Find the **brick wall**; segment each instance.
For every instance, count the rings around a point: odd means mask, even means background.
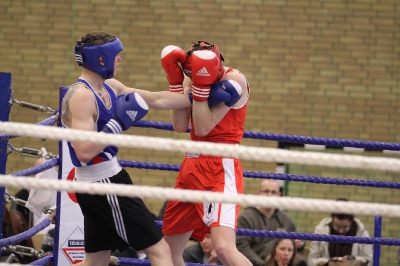
[[[226,60],[225,65],[238,68],[246,75],[251,85],[251,96],[245,130],[252,131],[391,142],[399,142],[400,84],[400,27],[400,4],[393,0],[324,0],[277,0],[265,1],[253,0],[157,1],[111,0],[71,1],[47,1],[2,0],[0,4],[0,71],[13,73],[12,84],[14,98],[58,109],[58,87],[73,83],[80,73],[73,56],[73,46],[78,39],[89,31],[100,29],[120,37],[124,45],[118,78],[129,86],[155,91],[168,89],[159,61],[162,48],[171,43],[186,49],[195,41],[200,40],[217,43]],[[184,155],[150,151],[136,151],[121,149],[120,159],[179,164]],[[135,183],[173,187],[176,173],[129,169]],[[9,120],[32,123],[43,120],[47,115],[13,105]],[[57,155],[56,141],[45,141],[29,138],[20,138],[9,141],[15,147],[44,147]],[[32,166],[35,160],[13,153],[8,158],[7,173]],[[188,135],[149,129],[132,129],[127,133],[185,139]],[[321,194],[319,189],[303,189],[299,196],[311,198],[330,198],[338,189],[324,184],[325,194]],[[373,194],[371,189],[365,190],[353,189],[359,194],[352,200],[385,202],[389,199],[379,193]],[[384,221],[383,229],[386,237],[397,237],[399,219]],[[276,165],[244,161],[244,170],[274,171]],[[151,110],[146,119],[169,123],[169,112]],[[297,216],[300,230],[309,231],[303,224],[316,224],[318,220],[308,218],[313,214],[302,213]],[[382,265],[394,265],[394,249],[389,247],[382,255]],[[276,142],[244,140],[242,144],[276,148]],[[254,193],[259,180],[246,180],[246,193]],[[148,199],[148,205],[157,213],[161,203]],[[289,185],[289,196],[296,192],[295,185]],[[389,191],[395,196],[399,197],[398,191]],[[399,179],[393,175],[393,182]],[[368,226],[372,234],[371,222]]]

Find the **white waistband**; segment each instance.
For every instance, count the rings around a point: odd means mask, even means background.
[[[114,157],[109,161],[105,161],[97,164],[86,166],[80,167],[76,167],[76,181],[91,182],[95,182],[101,180],[105,178],[108,178],[113,176],[120,172],[122,169],[117,160],[118,159]]]
[[[204,155],[203,155],[199,153],[187,153],[186,158],[195,158],[204,157]],[[207,157],[221,157],[219,156],[213,156],[209,155],[211,156],[205,156]],[[239,144],[238,143],[234,144],[234,145],[238,146]],[[224,158],[223,156],[222,158]],[[228,158],[230,158],[229,156]],[[236,156],[235,158],[237,158]]]

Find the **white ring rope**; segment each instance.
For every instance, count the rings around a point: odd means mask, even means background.
[[[121,147],[169,151],[174,152],[185,152],[200,153],[205,155],[235,157],[242,159],[263,162],[272,162],[292,164],[315,165],[342,168],[365,169],[370,169],[396,172],[400,172],[400,159],[378,157],[371,157],[355,155],[330,154],[314,152],[293,151],[271,148],[265,148],[212,143],[206,142],[198,142],[187,140],[176,140],[172,139],[140,136],[128,135],[105,134],[90,131],[86,131],[53,127],[44,127],[25,123],[7,122],[0,122],[0,132],[6,132],[11,134],[50,139],[73,141],[93,142]]]
[[[4,175],[0,175],[0,185],[10,187],[23,187],[29,189],[33,188],[40,189],[64,191],[93,194],[112,194],[131,197],[133,196],[158,199],[163,200],[178,200],[186,202],[219,202],[239,204],[243,206],[261,206],[275,208],[281,208],[287,210],[296,210],[313,212],[344,213],[359,215],[363,215],[391,217],[400,217],[400,205],[394,205],[374,203],[340,202],[333,200],[321,200],[285,197],[268,197],[256,195],[230,195],[217,192],[209,192],[145,186],[113,184],[89,183],[65,181],[66,180],[44,180],[25,177],[17,177]]]

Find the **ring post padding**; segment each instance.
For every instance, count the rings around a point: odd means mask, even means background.
[[[11,95],[11,73],[1,72],[0,73],[0,121],[6,122],[9,121],[10,106],[9,102]],[[4,140],[0,140],[0,174],[5,174],[6,172],[7,151],[8,139]],[[2,196],[0,198],[0,238],[3,238],[2,232],[4,201],[4,197]],[[5,194],[5,187],[0,187],[0,196]],[[0,256],[1,258],[1,253]]]

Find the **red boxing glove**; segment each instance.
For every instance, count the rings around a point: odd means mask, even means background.
[[[198,51],[194,51],[191,56],[192,63],[192,85],[191,87],[192,91],[193,99],[197,101],[207,101],[209,97],[211,85],[219,80],[218,79],[221,64],[219,59],[214,52],[207,50],[200,50]]]
[[[169,83],[170,91],[173,92],[182,93],[184,92],[182,84],[184,77],[182,69],[178,63],[182,64],[186,62],[186,54],[181,48],[174,45],[168,45],[162,50],[161,55],[161,63],[165,73],[167,79]]]

